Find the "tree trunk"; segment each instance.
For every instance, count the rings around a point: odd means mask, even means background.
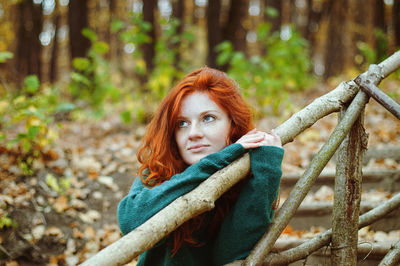
[[[282,23],[282,1],[280,0],[264,0],[264,9],[268,8],[274,8],[278,13],[276,17],[271,17],[267,16],[264,12],[264,19],[270,23],[271,23],[271,32],[279,31],[281,27]]]
[[[392,16],[393,26],[395,37],[395,45],[398,49],[400,46],[400,0],[394,0],[394,2],[392,12]]]
[[[340,73],[344,70],[344,65],[346,60],[345,53],[346,46],[344,44],[345,38],[349,38],[349,36],[346,36],[346,16],[347,2],[348,1],[344,0],[336,1],[331,1],[328,10],[330,11],[329,18],[328,34],[327,37],[328,38],[327,45],[325,51],[325,66],[324,79],[336,75]]]
[[[338,157],[336,168],[335,186],[334,205],[333,210],[331,260],[332,265],[357,265],[358,226],[359,212],[361,196],[362,170],[362,156],[367,144],[367,138],[363,126],[363,110],[359,117],[353,125],[345,139],[340,146],[337,153]],[[348,107],[344,107],[340,114],[340,121]]]
[[[179,24],[176,30],[176,34],[181,37],[184,29],[184,13],[185,9],[184,0],[175,0],[173,3],[173,11],[172,16],[177,19],[179,20]],[[181,51],[180,46],[181,42],[176,42],[178,43],[173,44],[172,50],[173,48],[176,52],[174,61],[174,65],[176,69],[180,69],[179,62],[180,64],[181,56]]]
[[[39,37],[42,30],[43,21],[42,10],[42,4],[34,4],[32,0],[28,0],[26,1],[21,1],[18,5],[19,12],[18,17],[22,18],[19,24],[18,35],[16,62],[18,77],[18,82],[21,83],[24,77],[31,74],[37,75],[40,80],[41,78],[41,56],[42,46]]]
[[[90,40],[82,35],[82,30],[88,26],[88,13],[87,0],[70,0],[69,3],[68,14],[69,36],[70,56],[71,60],[76,57],[86,57],[88,51],[90,47]]]
[[[228,19],[227,23],[224,25],[223,32],[224,39],[229,41],[233,44],[234,50],[239,51],[245,51],[246,47],[246,35],[247,31],[243,25],[248,13],[249,0],[231,0],[230,5]]]
[[[312,56],[316,53],[317,39],[317,33],[319,29],[321,26],[321,21],[323,17],[327,16],[328,13],[327,8],[328,3],[324,1],[322,2],[310,0],[308,0],[308,10],[307,25],[304,37],[310,42],[311,52]]]
[[[54,17],[54,25],[55,31],[52,48],[51,51],[50,72],[50,76],[49,78],[51,83],[53,83],[57,81],[57,64],[59,47],[58,44],[58,35],[59,31],[58,31],[60,23],[60,15],[56,6],[56,13]]]
[[[216,61],[217,57],[217,52],[215,51],[215,47],[222,42],[221,29],[220,21],[221,5],[221,0],[209,0],[208,4],[207,13],[207,41],[208,45],[207,64],[210,67],[214,68],[218,68]]]
[[[156,33],[155,29],[156,23],[155,12],[157,5],[157,1],[155,0],[145,0],[147,1],[143,1],[143,17],[144,21],[150,23],[152,27],[151,26],[151,30],[147,33],[151,40],[149,43],[144,43],[141,47],[146,65],[146,74],[147,76],[153,71],[154,67],[155,49],[156,37]]]
[[[352,2],[352,8],[349,12],[354,13],[353,27],[352,25],[351,30],[353,33],[353,37],[352,41],[354,49],[354,54],[360,53],[356,49],[356,47],[359,42],[364,42],[370,45],[371,48],[374,49],[373,35],[374,29],[373,12],[374,8],[374,4],[373,0],[366,0],[364,1],[358,1]],[[365,61],[359,59],[355,60],[355,64],[359,67],[365,63]],[[371,63],[377,63],[375,62],[368,62]],[[354,55],[353,58],[357,58]]]
[[[376,29],[381,32],[381,36],[385,36],[387,31],[386,28],[385,17],[385,5],[383,0],[375,0],[375,6],[374,19],[375,29]],[[385,57],[387,50],[387,41],[383,40],[383,37],[377,36],[375,36],[375,48],[377,56],[378,61]]]

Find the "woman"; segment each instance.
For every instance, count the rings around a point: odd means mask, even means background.
[[[134,182],[129,193],[120,203],[118,209],[118,221],[123,234],[129,233],[177,198],[189,192],[214,173],[228,165],[247,151],[250,153],[251,173],[248,178],[240,182],[218,199],[214,210],[195,217],[182,225],[175,231],[151,249],[140,255],[138,265],[221,265],[246,257],[257,241],[264,233],[273,216],[273,205],[277,198],[281,174],[281,163],[283,155],[280,138],[273,132],[269,134],[254,129],[251,117],[251,112],[238,92],[235,82],[228,78],[224,72],[205,67],[191,73],[182,79],[164,99],[150,124],[138,153],[138,160],[142,165],[139,170],[139,177]]]

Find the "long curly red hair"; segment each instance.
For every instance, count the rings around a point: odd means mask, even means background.
[[[159,185],[170,178],[174,175],[183,171],[188,167],[184,162],[179,153],[174,134],[177,124],[182,101],[185,97],[194,92],[206,92],[213,101],[217,104],[228,114],[231,121],[230,131],[228,136],[230,143],[235,143],[238,139],[249,131],[254,128],[251,111],[240,94],[236,83],[223,72],[208,67],[204,67],[194,71],[183,78],[169,93],[161,103],[144,136],[140,147],[137,153],[138,160],[141,164],[139,171],[139,175],[143,183],[149,187],[153,187]],[[230,208],[235,202],[240,191],[241,183],[231,189],[216,202],[215,213],[208,228],[209,235],[213,235],[218,231],[223,220]],[[202,226],[204,215],[199,215],[180,226],[173,234],[173,243],[172,254],[174,255],[185,242],[194,245],[200,244],[193,238],[192,234]]]

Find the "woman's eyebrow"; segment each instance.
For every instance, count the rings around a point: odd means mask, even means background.
[[[211,110],[207,110],[200,113],[200,115],[202,115],[212,112],[220,113],[218,110],[214,109],[209,109]]]

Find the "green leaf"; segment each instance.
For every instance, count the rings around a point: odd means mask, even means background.
[[[125,25],[124,21],[120,20],[113,20],[110,27],[111,31],[112,32],[114,33],[120,30],[125,27]]]
[[[31,143],[28,141],[23,141],[23,149],[25,153],[29,153],[31,149]]]
[[[109,51],[109,47],[107,43],[103,42],[95,42],[93,45],[93,49],[96,53],[100,54],[104,54],[108,52]]]
[[[13,53],[8,51],[4,51],[0,52],[0,63],[3,63],[9,59],[13,58]]]
[[[277,9],[271,7],[267,7],[265,10],[265,14],[270,17],[273,18],[274,18],[278,17],[279,13]]]
[[[88,86],[90,85],[90,80],[85,77],[85,76],[75,72],[74,71],[71,75],[71,79],[76,82],[81,83]]]
[[[69,187],[70,189],[71,183],[69,178],[62,178],[60,181],[60,185],[63,190],[67,190]]]
[[[30,75],[26,77],[24,81],[25,89],[26,87],[27,92],[31,93],[35,93],[39,88],[40,84],[38,77],[35,75]]]
[[[12,219],[6,216],[2,216],[1,218],[0,216],[0,229],[1,229],[5,227],[10,227],[14,224],[13,223]]]
[[[131,111],[127,110],[123,112],[120,115],[122,120],[125,124],[129,124],[132,120],[132,116]]]
[[[76,108],[76,105],[72,103],[62,103],[57,106],[55,110],[59,112],[65,112],[73,110]]]
[[[84,28],[82,31],[82,35],[84,36],[93,42],[97,41],[97,36],[95,32],[88,28]]]
[[[28,137],[32,140],[36,137],[39,132],[40,128],[39,126],[30,126],[28,130]]]
[[[73,59],[72,63],[73,67],[80,71],[83,71],[89,68],[90,64],[90,60],[86,58],[78,57],[77,57]]]
[[[61,189],[56,178],[50,173],[49,172],[46,176],[46,184],[52,189],[57,192],[61,192]]]

